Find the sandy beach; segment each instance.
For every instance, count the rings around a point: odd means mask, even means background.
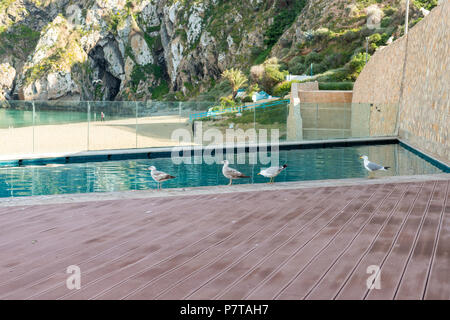
[[[90,122],[89,127],[86,122],[80,123],[63,124],[4,129],[0,129],[0,155],[7,155],[35,153],[79,152],[91,150],[100,150],[134,148],[162,147],[179,145],[178,141],[171,141],[172,132],[177,129],[183,128],[191,132],[191,126],[187,118],[175,116],[163,116],[139,118],[136,126],[136,118],[131,118],[118,120]]]

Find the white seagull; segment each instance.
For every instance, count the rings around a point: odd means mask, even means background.
[[[285,163],[283,166],[279,167],[280,166],[275,166],[271,167],[261,170],[258,174],[270,179],[269,183],[274,183],[274,178],[280,174],[287,166]]]
[[[240,172],[234,169],[229,167],[229,161],[227,160],[222,161],[222,162],[224,165],[222,169],[223,176],[224,175],[226,178],[230,179],[230,183],[227,185],[231,185],[233,179],[247,178],[251,178],[248,176],[247,176]]]
[[[177,178],[164,172],[156,170],[156,167],[152,166],[151,165],[148,169],[151,171],[151,175],[153,179],[157,182],[158,186],[158,190],[162,188],[161,187],[162,182],[172,179]]]
[[[359,158],[364,160],[364,167],[371,173],[377,171],[386,171],[391,167],[384,167],[375,163],[369,161],[367,156],[362,156]],[[370,174],[369,177],[370,178],[371,178]]]

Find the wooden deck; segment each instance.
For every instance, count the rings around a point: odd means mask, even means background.
[[[412,183],[397,183],[387,184],[202,195],[166,198],[136,199],[0,208],[0,299],[450,299],[450,221],[449,180]],[[70,290],[66,288],[67,268],[70,264],[81,267],[81,290]],[[381,289],[368,289],[366,282],[370,275],[367,271],[368,266],[379,266]]]

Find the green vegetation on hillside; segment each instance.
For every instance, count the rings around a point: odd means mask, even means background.
[[[18,24],[13,26],[0,28],[0,55],[7,53],[10,53],[16,57],[23,59],[27,57],[35,47],[39,39],[40,33],[32,30],[27,26]]]
[[[290,27],[295,20],[306,4],[306,0],[287,0],[283,1],[279,1],[279,5],[282,9],[273,17],[273,22],[264,33],[265,37],[264,43],[269,47],[271,47],[276,43],[285,30]]]

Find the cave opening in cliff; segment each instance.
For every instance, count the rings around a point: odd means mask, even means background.
[[[98,83],[93,86],[94,96],[94,100],[114,101],[120,90],[121,83],[121,79],[113,75],[110,71],[110,63],[106,60],[104,50],[101,45],[96,45],[89,53],[89,58],[91,61],[91,66],[93,66],[94,72],[94,82]],[[95,87],[99,85],[102,90],[101,96],[99,96]]]

